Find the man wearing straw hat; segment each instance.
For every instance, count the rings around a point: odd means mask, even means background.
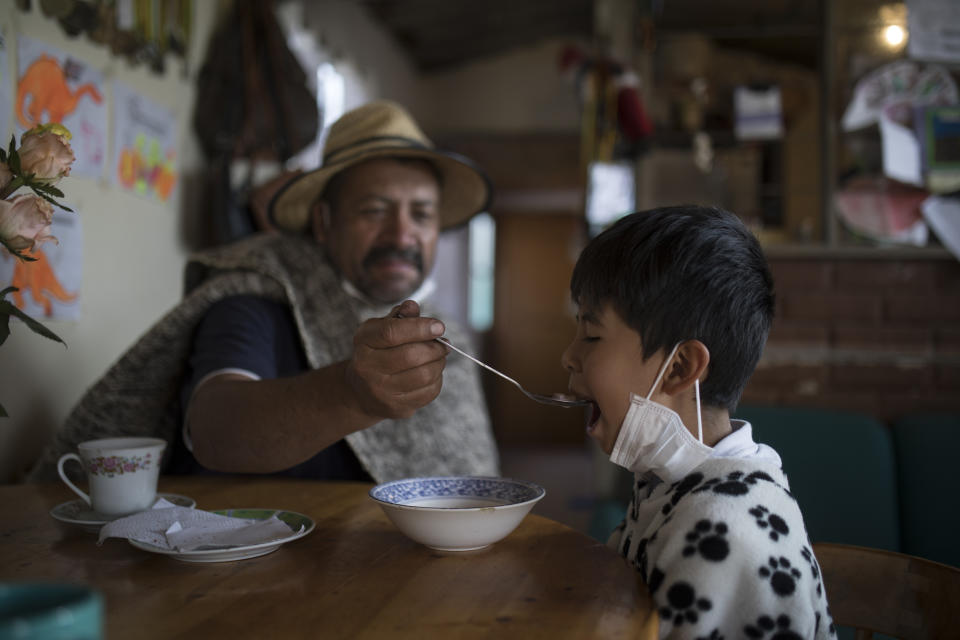
[[[325,147],[323,165],[290,181],[273,197],[268,209],[270,222],[279,232],[261,234],[192,256],[186,268],[186,298],[148,331],[83,398],[34,469],[32,478],[48,478],[59,454],[92,437],[150,434],[168,438],[173,452],[166,470],[176,472],[280,473],[314,478],[386,480],[415,475],[497,475],[497,454],[476,371],[465,358],[446,360],[447,348],[432,339],[444,334],[454,343],[469,341],[459,328],[418,303],[428,292],[439,231],[461,224],[488,207],[491,189],[487,177],[466,159],[434,148],[407,112],[393,102],[376,101],[347,113],[332,125]]]

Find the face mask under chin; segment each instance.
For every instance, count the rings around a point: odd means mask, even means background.
[[[695,382],[698,429],[698,437],[694,436],[684,425],[679,415],[671,409],[650,399],[678,348],[679,342],[673,349],[661,368],[646,397],[631,394],[631,405],[625,417],[610,457],[611,461],[633,472],[652,472],[665,482],[677,482],[711,456],[712,450],[702,442],[702,422],[699,392],[699,380]]]

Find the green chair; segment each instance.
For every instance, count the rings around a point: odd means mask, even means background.
[[[793,494],[798,500],[812,542],[835,542],[896,551],[900,551],[899,506],[897,497],[896,464],[891,433],[885,425],[869,416],[852,412],[807,408],[743,406],[733,416],[751,422],[755,440],[769,445],[779,452]]]
[[[958,497],[956,469],[958,452],[960,448],[960,415],[938,414],[918,414],[903,417],[894,423],[893,434],[897,450],[901,524],[902,552],[960,568],[960,501]]]

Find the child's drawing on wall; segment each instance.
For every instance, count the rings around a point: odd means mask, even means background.
[[[113,86],[114,102],[113,169],[111,173],[114,184],[120,188],[162,202],[169,202],[178,180],[175,118],[172,113],[160,105],[116,81]]]
[[[29,129],[37,125],[52,122],[63,123],[66,116],[74,112],[81,98],[88,96],[94,102],[98,104],[102,103],[102,96],[93,83],[80,84],[75,91],[67,84],[67,77],[58,60],[46,55],[41,55],[31,63],[19,80],[17,95],[17,117],[21,127]]]
[[[76,212],[71,213],[56,209],[53,215],[52,231],[58,242],[46,242],[28,254],[36,260],[27,262],[18,260],[0,248],[0,289],[12,286],[18,289],[9,299],[20,309],[32,317],[39,319],[75,319],[79,318],[82,259],[82,231],[80,219]]]
[[[14,110],[14,117],[18,134],[40,123],[60,122],[73,132],[71,144],[76,157],[71,176],[101,177],[106,159],[106,146],[107,106],[104,96],[102,75],[91,67],[39,41],[20,36],[18,40],[18,77]]]
[[[78,294],[66,291],[59,281],[43,248],[39,248],[34,252],[27,254],[36,259],[30,262],[21,261],[15,262],[11,285],[19,289],[11,294],[15,305],[22,310],[26,304],[25,295],[30,295],[35,303],[43,308],[43,317],[49,318],[53,316],[53,300],[65,303],[73,302]]]
[[[4,149],[9,142],[12,131],[10,129],[10,119],[12,115],[12,94],[11,89],[13,83],[8,72],[8,42],[7,33],[1,25],[0,27],[0,144],[2,142]]]

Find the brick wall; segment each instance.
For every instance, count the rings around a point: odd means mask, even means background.
[[[765,353],[744,394],[742,404],[821,407],[866,412],[888,422],[907,413],[927,411],[960,412],[960,262],[947,258],[872,259],[861,257],[781,257],[769,256],[777,293],[777,313]]]

